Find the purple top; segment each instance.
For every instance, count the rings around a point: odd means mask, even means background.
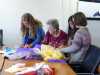
[[[63,45],[66,45],[68,41],[68,37],[66,33],[64,31],[60,30],[60,33],[58,37],[55,37],[48,32],[50,31],[47,32],[44,38],[44,39],[43,43],[46,44],[48,44],[56,48],[58,48]]]
[[[72,54],[71,55],[70,60],[70,62],[82,62],[84,59],[88,49],[91,44],[91,36],[89,32],[87,27],[82,27],[82,25],[79,29],[79,31],[78,29],[74,36],[74,39],[72,40],[72,44],[68,47],[61,49],[61,52],[68,53]]]

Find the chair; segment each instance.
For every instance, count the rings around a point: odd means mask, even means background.
[[[92,75],[96,74],[96,69],[98,65],[100,62],[100,48],[97,47],[93,45],[91,45],[89,49],[83,62],[79,63],[72,63],[70,64],[71,66],[75,71],[78,75]]]
[[[3,46],[3,31],[4,30],[0,29],[0,47]]]

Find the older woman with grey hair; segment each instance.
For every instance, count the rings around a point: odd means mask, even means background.
[[[67,40],[68,42],[67,38],[68,39],[67,33],[66,33],[63,31],[59,29],[59,23],[57,19],[50,19],[50,21],[49,19],[47,23],[48,25],[48,30],[44,38],[44,39],[43,43],[49,45],[50,45],[56,48],[61,48],[67,45]]]

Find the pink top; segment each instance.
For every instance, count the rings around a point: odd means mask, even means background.
[[[48,32],[50,31],[47,31],[46,35],[45,35],[43,43],[46,44],[50,45],[56,48],[58,48],[63,45],[66,45],[68,41],[68,36],[64,31],[60,30],[60,32],[59,36],[55,37]]]

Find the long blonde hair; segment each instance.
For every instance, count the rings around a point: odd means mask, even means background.
[[[29,31],[29,28],[25,27],[24,23],[23,25],[23,20],[28,22],[31,26],[31,30],[32,28],[31,32],[32,30],[31,35],[34,36],[36,32],[36,31],[39,26],[42,26],[42,23],[38,20],[36,20],[30,13],[26,13],[22,16],[21,23],[21,28],[22,36],[26,35]]]

